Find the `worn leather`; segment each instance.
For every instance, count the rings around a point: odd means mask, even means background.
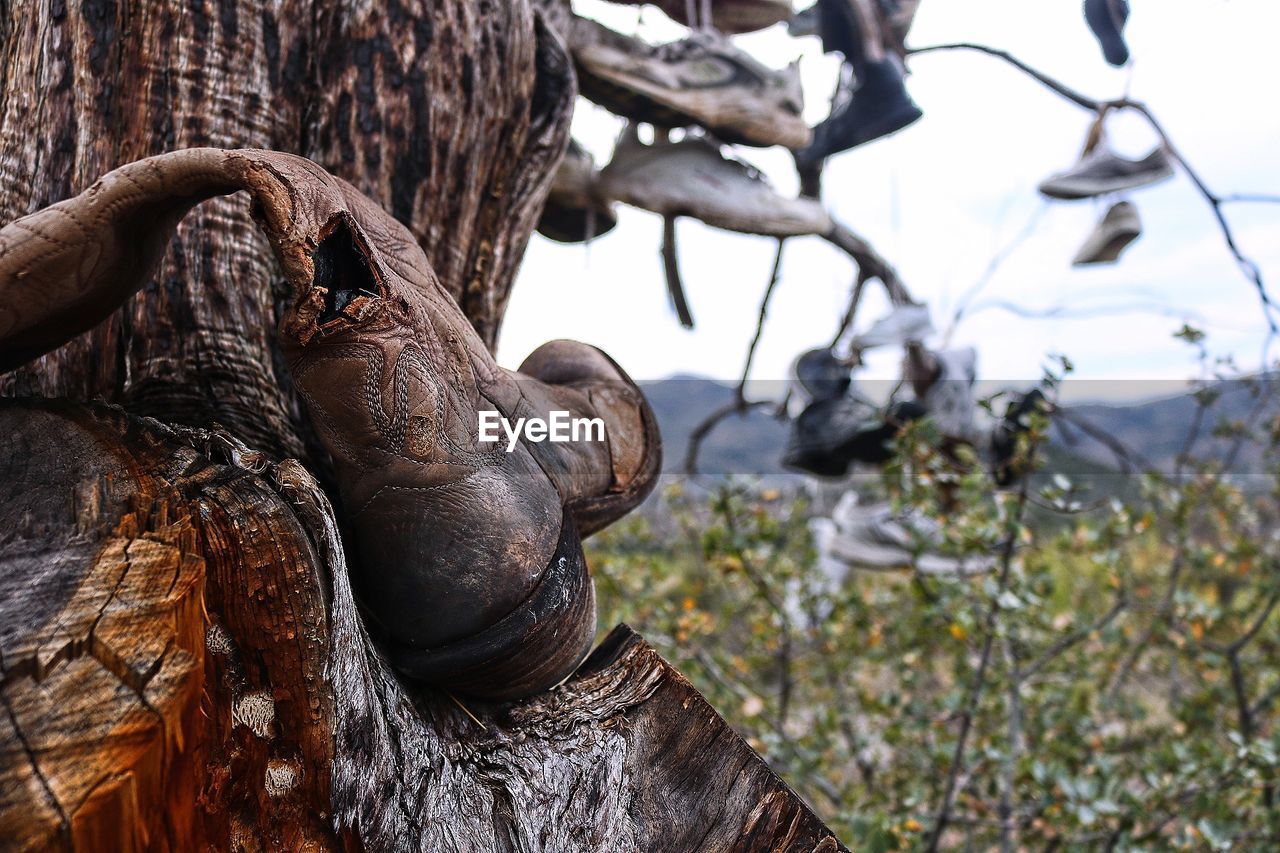
[[[204,198],[248,190],[256,219],[270,240],[293,293],[278,330],[279,342],[305,405],[332,457],[351,540],[355,587],[391,659],[407,673],[472,693],[503,698],[536,693],[568,675],[585,654],[594,630],[594,599],[578,540],[633,508],[653,488],[660,465],[660,441],[652,413],[639,390],[606,355],[582,344],[559,340],[537,350],[519,373],[498,367],[408,231],[367,197],[309,160],[286,154],[253,150],[188,149],[143,160],[110,172],[81,195],[11,223],[0,231],[0,371],[9,369],[56,347],[102,320],[150,278],[182,216]],[[493,409],[511,420],[558,411],[605,420],[606,441],[520,443],[513,452],[479,439],[479,411]]]

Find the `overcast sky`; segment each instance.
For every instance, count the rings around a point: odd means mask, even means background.
[[[1193,372],[1191,354],[1170,335],[1187,319],[1209,332],[1211,348],[1254,368],[1260,363],[1265,330],[1255,292],[1225,249],[1211,213],[1184,176],[1134,195],[1146,231],[1117,266],[1073,271],[1069,261],[1105,208],[1091,202],[1047,203],[1035,191],[1041,178],[1074,162],[1091,117],[998,60],[971,53],[945,52],[911,58],[909,88],[926,117],[898,135],[837,156],[826,169],[826,200],[836,217],[869,238],[897,267],[913,295],[930,303],[938,327],[944,327],[959,298],[982,280],[1000,250],[1015,245],[972,304],[1013,303],[1030,310],[1128,307],[1110,317],[1027,319],[993,307],[973,311],[954,332],[953,343],[978,347],[980,377],[1001,382],[1036,378],[1047,353],[1066,353],[1085,379],[1178,379]],[[1131,72],[1106,66],[1074,0],[924,0],[910,40],[914,46],[971,40],[1002,48],[1096,98],[1130,95],[1148,102],[1176,143],[1216,192],[1280,194],[1280,117],[1273,85],[1280,80],[1280,5],[1273,0],[1133,0],[1128,39],[1136,61]],[[739,374],[774,253],[774,241],[713,230],[691,220],[680,221],[681,264],[698,328],[683,331],[668,308],[659,258],[661,220],[647,212],[620,207],[620,226],[588,247],[565,247],[534,236],[512,299],[498,350],[501,362],[512,367],[544,340],[566,336],[602,346],[639,380],[687,373],[729,380]],[[850,261],[818,238],[788,241],[781,280],[757,359],[758,378],[783,378],[796,353],[830,339],[846,303],[852,276]],[[811,124],[823,118],[839,65],[811,39],[792,40],[781,26],[737,39],[742,47],[776,68],[800,55]],[[1280,205],[1234,204],[1227,209],[1243,249],[1258,260],[1274,292],[1280,293]],[[656,42],[679,38],[683,29],[657,12],[592,0],[574,0],[578,12]],[[580,99],[573,134],[604,163],[621,121]],[[738,149],[786,194],[797,189],[790,155],[779,149]],[[1108,122],[1113,141],[1122,154],[1145,156],[1156,140],[1137,116],[1121,116]],[[897,370],[898,354],[885,352],[869,360],[866,378],[890,378]],[[878,289],[862,306],[863,325],[885,310]]]

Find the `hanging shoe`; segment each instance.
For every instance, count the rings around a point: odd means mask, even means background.
[[[1025,471],[1014,463],[1018,437],[1030,430],[1030,415],[1035,414],[1047,414],[1049,405],[1040,389],[1034,389],[1010,402],[1002,419],[992,431],[991,445],[993,461],[992,474],[998,486],[1006,488],[1017,482]]]
[[[696,32],[680,41],[655,47],[614,32],[593,21],[579,18],[575,21],[572,51],[577,67],[581,94],[615,114],[663,128],[702,126],[727,143],[767,147],[777,145],[794,149],[808,144],[812,134],[801,118],[803,102],[797,63],[782,71],[769,70],[730,42],[726,37],[712,32]]]
[[[819,203],[810,199],[788,199],[777,194],[759,172],[743,162],[723,157],[720,147],[705,137],[687,137],[678,142],[641,143],[633,127],[620,141],[611,162],[601,171],[601,189],[608,197],[667,217],[690,216],[718,228],[743,233],[779,237],[829,233],[833,222]]]
[[[825,534],[817,544],[821,556],[849,567],[876,570],[910,569],[926,575],[963,575],[989,572],[995,568],[998,560],[990,554],[954,556],[943,553],[945,537],[939,523],[913,513],[895,514],[887,503],[861,507],[854,492],[847,492],[832,512],[832,524],[824,529]]]
[[[938,351],[930,353],[937,367],[937,374],[918,397],[919,403],[923,406],[943,437],[951,441],[973,443],[978,437],[977,417],[978,407],[975,393],[977,352],[972,346],[958,349]]]
[[[870,465],[882,465],[892,459],[894,454],[893,442],[908,423],[925,416],[926,409],[914,401],[902,401],[894,404],[884,413],[870,402],[850,393],[842,397],[815,400],[794,420],[782,463],[785,467],[822,477],[844,477],[854,462]]]
[[[732,35],[758,31],[788,20],[792,17],[793,12],[790,0],[710,0],[712,19],[709,26],[720,32]],[[646,0],[657,6],[672,20],[690,27],[695,27],[700,22],[688,20],[688,3],[684,0]],[[695,15],[700,14],[701,0],[694,0]]]
[[[823,160],[833,155],[893,134],[917,121],[923,114],[907,93],[901,68],[896,59],[889,58],[877,63],[867,64],[865,74],[848,102],[814,128],[812,144],[794,152],[797,169],[802,173],[813,172]]]
[[[555,175],[547,201],[537,227],[539,233],[555,241],[565,243],[584,243],[609,232],[617,225],[617,219],[611,203],[601,198],[597,190],[598,173],[591,155],[572,139]]]
[[[524,696],[549,688],[570,674],[586,655],[595,631],[594,593],[579,541],[637,505],[656,484],[662,449],[653,413],[626,374],[599,349],[559,340],[535,350],[518,372],[501,369],[436,276],[413,234],[371,200],[309,160],[276,152],[204,148],[154,156],[110,172],[81,194],[7,225],[0,237],[0,371],[33,358],[97,324],[150,280],[183,216],[206,198],[248,191],[256,219],[277,255],[290,296],[276,333],[282,356],[333,466],[345,520],[344,538],[356,591],[387,659],[404,675],[468,694],[500,700]],[[486,440],[481,420],[551,419],[556,411],[602,423],[565,442],[525,440]]]
[[[839,398],[845,395],[852,383],[849,366],[839,360],[829,348],[817,348],[805,352],[796,360],[793,370],[797,383],[811,401]]]
[[[1127,247],[1141,235],[1141,224],[1137,208],[1134,204],[1128,201],[1122,201],[1113,205],[1095,227],[1093,231],[1073,260],[1073,266],[1083,266],[1115,263]]]
[[[898,0],[893,4],[894,8],[888,13],[888,29],[895,42],[894,48],[898,51],[900,56],[906,56],[906,48],[905,44],[910,30],[914,23],[920,4],[920,0]]]
[[[850,437],[880,425],[882,421],[873,403],[851,394],[839,397],[820,399],[808,405],[792,423],[787,446],[781,463],[788,468],[821,477],[843,477],[848,473],[852,460],[844,449]]]
[[[921,343],[934,333],[927,305],[905,304],[893,308],[890,313],[876,321],[866,332],[854,336],[850,342],[850,347],[856,351],[885,346],[905,346],[910,343]]]
[[[842,448],[842,452],[852,461],[870,465],[883,465],[894,457],[896,450],[894,443],[901,432],[907,425],[926,416],[927,412],[923,406],[914,400],[904,400],[892,403],[887,411],[881,415],[877,421],[869,422],[860,430],[849,436]]]
[[[1123,36],[1123,30],[1129,15],[1129,6],[1127,0],[1085,0],[1084,7],[1086,22],[1101,46],[1104,57],[1108,63],[1116,67],[1124,66],[1129,60],[1130,54]]]
[[[1148,155],[1140,160],[1131,160],[1116,154],[1108,144],[1104,134],[1099,133],[1093,143],[1074,166],[1047,179],[1039,187],[1039,191],[1047,197],[1062,200],[1076,200],[1123,192],[1155,184],[1172,177],[1175,172],[1164,146],[1158,146]]]

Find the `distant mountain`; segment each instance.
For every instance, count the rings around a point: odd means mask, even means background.
[[[788,424],[775,418],[769,410],[753,410],[742,416],[732,415],[722,420],[703,442],[699,453],[698,468],[701,474],[787,474],[780,461],[789,431]],[[642,383],[642,388],[657,416],[664,442],[664,472],[682,472],[690,435],[709,414],[732,401],[735,388],[731,385],[703,378],[677,377],[669,379]]]
[[[1072,428],[1072,420],[1077,418],[1113,437],[1160,470],[1172,471],[1194,425],[1199,406],[1195,394],[1183,393],[1124,405],[1086,404],[1069,407],[1068,416],[1058,423],[1056,441],[1076,457],[1116,467],[1115,455],[1102,444],[1087,437],[1082,429]],[[1217,383],[1210,388],[1216,399],[1202,417],[1193,451],[1197,457],[1224,460],[1232,453],[1235,443],[1229,436],[1217,435],[1224,426],[1249,424],[1261,427],[1280,412],[1280,401],[1259,395],[1257,381],[1232,380]],[[1262,465],[1260,450],[1255,443],[1246,442],[1240,446],[1231,469],[1236,474],[1257,473]]]
[[[1109,436],[1136,456],[1162,470],[1171,472],[1195,417],[1197,402],[1192,394],[1184,393],[1121,404],[1088,403],[1068,406],[1067,417],[1057,420],[1049,453],[1051,470],[1084,475],[1103,475],[1121,468],[1115,453],[1089,433]],[[707,474],[787,474],[780,463],[790,426],[773,416],[772,410],[754,410],[743,416],[732,415],[722,420],[703,442],[699,458],[699,472]],[[681,472],[690,434],[709,414],[733,400],[733,385],[703,378],[678,377],[641,384],[656,414],[663,434],[665,454],[664,471]],[[1225,458],[1234,443],[1212,434],[1224,422],[1253,420],[1256,425],[1276,416],[1280,408],[1276,401],[1260,407],[1251,382],[1227,381],[1213,386],[1218,399],[1203,421],[1202,436],[1195,446],[1196,455]],[[1248,445],[1238,453],[1232,471],[1244,474],[1260,471],[1261,461],[1256,448]]]

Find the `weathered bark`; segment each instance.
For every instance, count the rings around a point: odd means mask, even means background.
[[[283,296],[280,271],[241,202],[207,202],[183,224],[156,279],[95,330],[0,380],[3,395],[104,399],[122,407],[12,401],[0,405],[0,428],[10,440],[0,459],[0,698],[0,839],[13,846],[286,848],[459,849],[833,848],[829,833],[674,670],[638,640],[615,637],[571,683],[527,704],[475,708],[479,726],[448,695],[402,686],[380,660],[354,610],[334,514],[312,474],[327,483],[326,463],[285,374],[272,336]],[[0,6],[0,217],[7,221],[69,196],[121,163],[182,146],[264,147],[304,154],[349,180],[405,222],[486,342],[492,347],[517,267],[564,145],[575,86],[563,48],[525,2],[149,2],[13,0]],[[226,433],[172,429],[168,424],[222,427]]]
[[[0,56],[0,219],[6,222],[71,196],[115,166],[172,149],[195,146],[268,148],[309,156],[378,201],[417,235],[440,278],[492,348],[515,273],[566,140],[574,90],[567,56],[525,3],[309,3],[304,0],[220,0],[214,3],[15,0],[7,5]],[[185,223],[156,281],[100,327],[24,370],[0,378],[0,392],[118,401],[134,411],[194,425],[217,421],[265,452],[307,458],[309,432],[270,339],[278,318],[276,265],[241,204],[224,200],[206,205]]]
[[[0,836],[20,850],[64,846],[128,849],[150,846],[185,849],[202,839],[221,847],[246,838],[250,847],[329,845],[336,839],[328,821],[332,694],[324,685],[327,633],[320,561],[287,502],[244,469],[210,464],[195,448],[167,439],[118,411],[67,404],[13,401],[0,405],[0,428],[11,443],[0,467],[0,517],[14,522],[0,541],[0,697],[16,735],[0,738],[4,784],[0,785]]]
[[[625,627],[615,630],[567,685],[514,707],[473,703],[468,711],[437,690],[405,690],[382,664],[357,620],[334,529],[321,520],[325,507],[313,481],[292,461],[277,466],[217,435],[137,421],[118,410],[59,402],[13,401],[0,406],[0,425],[16,448],[0,468],[0,514],[22,521],[0,544],[1,658],[0,827],[10,848],[186,848],[198,843],[253,849],[326,849],[342,845],[333,823],[345,826],[369,849],[472,850],[839,850],[825,827],[675,670]],[[207,615],[199,604],[203,579],[236,601],[209,595]],[[76,532],[51,549],[49,533]]]

